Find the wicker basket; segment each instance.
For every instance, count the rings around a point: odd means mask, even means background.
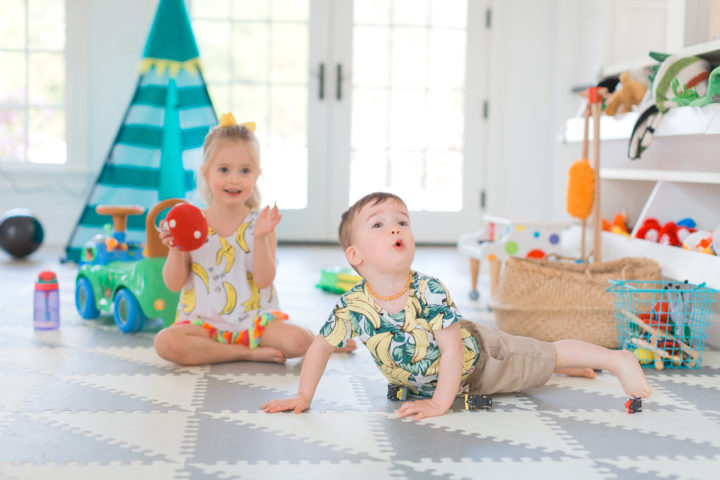
[[[612,293],[606,291],[610,280],[657,280],[661,277],[659,265],[653,260],[645,258],[625,258],[590,265],[557,261],[509,257],[506,262],[498,287],[490,302],[499,328],[511,334],[531,337],[547,341],[555,341],[561,339],[577,339],[610,348],[618,348]]]

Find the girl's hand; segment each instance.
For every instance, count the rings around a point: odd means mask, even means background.
[[[255,224],[254,235],[256,237],[264,237],[273,232],[276,226],[280,221],[282,217],[278,210],[277,205],[275,205],[271,210],[269,206],[265,207],[258,217]]]
[[[413,420],[419,420],[423,418],[437,416],[442,416],[448,409],[444,408],[436,403],[433,399],[426,399],[424,400],[404,402],[397,412],[400,417],[404,417],[413,416]]]
[[[293,410],[295,414],[301,413],[309,408],[311,402],[301,395],[299,393],[296,397],[288,399],[278,400],[274,400],[263,404],[261,408],[267,413],[273,413]]]
[[[175,248],[171,232],[170,231],[165,220],[162,220],[160,223],[159,237],[162,243],[169,248]]]

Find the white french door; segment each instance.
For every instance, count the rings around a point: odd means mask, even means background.
[[[262,147],[262,202],[279,204],[284,217],[278,229],[280,241],[335,241],[340,215],[351,203],[366,193],[383,189],[401,195],[409,205],[417,242],[455,242],[459,234],[478,227],[480,220],[480,193],[483,187],[484,143],[483,101],[486,85],[482,64],[486,62],[485,2],[458,0],[219,0],[194,2],[192,16],[211,95],[218,112],[232,110],[238,120],[255,120]]]

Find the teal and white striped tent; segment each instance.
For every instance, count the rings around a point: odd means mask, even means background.
[[[160,0],[141,63],[141,73],[133,96],[109,153],[90,192],[80,217],[71,235],[65,252],[67,260],[77,262],[82,248],[95,235],[104,233],[104,226],[112,222],[109,217],[98,215],[95,211],[96,205],[141,205],[148,210],[160,200],[176,197],[190,199],[195,190],[195,172],[202,160],[202,145],[209,128],[217,124],[217,118],[202,75],[198,50],[183,0]],[[145,240],[145,215],[129,216],[127,224],[127,240],[141,242]]]

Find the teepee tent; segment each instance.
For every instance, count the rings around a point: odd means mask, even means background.
[[[195,189],[195,172],[202,160],[202,145],[209,128],[218,122],[201,71],[198,50],[183,0],[160,0],[141,62],[141,72],[135,91],[108,155],[91,189],[83,210],[66,247],[66,260],[77,262],[82,248],[86,242],[96,235],[104,232],[104,225],[111,223],[111,219],[95,212],[96,205],[141,205],[146,211],[160,200],[176,197],[189,199]],[[140,242],[145,240],[145,214],[128,217],[126,239]]]

